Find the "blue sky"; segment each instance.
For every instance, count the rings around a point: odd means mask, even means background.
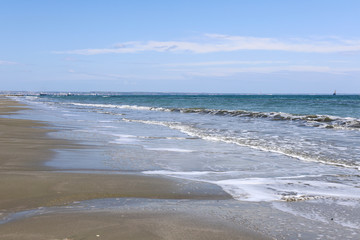
[[[93,0],[81,1],[0,0],[0,90],[59,91],[134,91],[179,92],[260,93],[330,93],[336,89],[338,93],[360,93],[360,0],[318,0],[310,1],[252,0],[162,1],[158,0],[128,1]]]

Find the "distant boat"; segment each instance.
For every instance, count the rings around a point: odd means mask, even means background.
[[[333,94],[334,97],[336,94],[336,89]]]

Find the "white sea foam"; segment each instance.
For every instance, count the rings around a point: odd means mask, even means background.
[[[314,175],[289,177],[288,179],[284,179],[284,177],[274,178],[241,178],[221,180],[209,180],[209,177],[219,176],[219,178],[223,178],[225,174],[228,176],[241,173],[237,171],[222,172],[210,171],[191,171],[185,172],[162,170],[158,170],[156,171],[144,171],[143,174],[158,175],[162,175],[174,177],[182,179],[192,180],[215,184],[221,187],[224,191],[228,193],[235,199],[242,201],[246,201],[259,202],[263,201],[267,202],[280,201],[300,201],[318,199],[328,199],[345,200],[347,201],[351,199],[356,201],[360,201],[360,189],[340,183],[331,183],[322,181],[304,180],[300,178],[310,177]]]
[[[205,140],[212,141],[223,142],[248,147],[259,150],[263,151],[276,153],[284,155],[304,161],[311,162],[316,162],[324,164],[338,166],[360,170],[360,166],[355,164],[356,163],[351,164],[344,162],[336,161],[318,156],[313,157],[310,155],[304,154],[300,152],[295,152],[277,145],[274,146],[270,145],[266,145],[262,142],[252,139],[237,137],[226,136],[215,133],[209,132],[208,130],[204,129],[197,128],[190,125],[186,125],[179,122],[152,121],[150,120],[140,120],[128,119],[124,118],[121,120],[128,122],[134,122],[146,124],[156,125],[168,127],[179,131],[188,135],[192,137],[197,137]]]
[[[177,140],[182,140],[191,139],[193,138],[179,137],[170,137],[154,136],[139,136],[139,138],[146,139],[162,139]]]
[[[36,96],[25,96],[25,99],[32,101],[37,99],[40,97]]]
[[[190,113],[203,114],[218,115],[240,117],[262,118],[266,118],[271,120],[298,121],[303,121],[309,126],[324,128],[331,128],[347,130],[360,130],[360,119],[348,117],[342,117],[326,115],[300,115],[288,113],[280,112],[257,112],[242,110],[227,110],[217,109],[195,108],[173,108],[155,107],[132,105],[99,104],[75,103],[67,103],[76,106],[83,106],[103,108],[111,108],[126,109],[148,111],[162,111],[169,112]]]
[[[299,180],[287,180],[272,178],[249,178],[245,179],[232,179],[213,182],[222,187],[227,192],[232,195],[236,199],[247,201],[296,201],[327,198],[340,199],[353,199],[360,200],[360,189],[355,188],[344,184],[319,181]]]
[[[144,148],[147,150],[158,151],[162,151],[177,152],[181,152],[185,153],[194,152],[194,150],[185,149],[175,148]]]
[[[94,104],[76,103],[70,103],[71,105],[80,106],[92,107],[105,108],[109,108],[128,109],[136,110],[153,111],[167,111],[167,109],[166,108],[156,107],[139,106],[135,105],[123,105],[105,104]]]
[[[230,179],[228,180],[216,181],[212,182],[222,187],[224,191],[230,194],[235,199],[243,201],[252,201],[256,202],[263,201],[271,201],[280,200],[278,196],[272,191],[264,186],[266,179]]]
[[[138,141],[137,136],[132,135],[120,134],[112,134],[117,137],[119,137],[115,140],[110,142],[112,143],[121,144],[126,144],[133,143],[137,141]]]
[[[215,172],[207,171],[192,171],[180,172],[164,170],[156,170],[152,171],[145,171],[141,172],[144,174],[153,175],[162,175],[173,176],[181,178],[183,178],[183,176],[197,176],[208,175],[213,173]],[[193,180],[192,178],[191,180]]]

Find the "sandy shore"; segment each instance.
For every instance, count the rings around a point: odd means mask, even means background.
[[[241,240],[258,239],[267,239],[246,230],[228,226],[222,223],[209,221],[200,217],[197,218],[192,216],[180,214],[173,215],[161,213],[143,212],[139,213],[114,213],[98,212],[96,213],[59,213],[51,215],[43,215],[31,218],[27,218],[6,224],[0,228],[1,235],[1,239],[21,239],[25,240],[32,239],[72,240],[79,239],[177,239],[237,239]]]
[[[57,172],[53,169],[42,165],[54,155],[52,149],[85,148],[67,140],[48,138],[47,133],[52,130],[46,129],[47,123],[21,119],[6,118],[6,115],[15,114],[19,110],[27,107],[13,101],[0,96],[0,162],[0,218],[16,212],[42,207],[63,206],[78,201],[93,199],[112,198],[176,199],[184,199],[197,200],[202,199],[215,200],[230,199],[229,195],[217,187],[209,184],[184,182],[162,178],[133,175],[118,175],[82,173]],[[24,218],[0,225],[0,233],[1,239],[100,239],[163,239],[266,239],[261,236],[219,221],[210,221],[197,216],[151,211],[137,211],[124,213],[98,212],[85,211],[73,213],[65,213],[59,212]]]

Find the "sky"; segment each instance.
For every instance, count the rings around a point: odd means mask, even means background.
[[[360,93],[360,0],[307,0],[303,1],[271,0],[135,0],[130,1],[122,0],[0,0],[0,91],[62,91],[175,92],[228,93],[319,93],[330,94],[335,90],[339,93]]]

